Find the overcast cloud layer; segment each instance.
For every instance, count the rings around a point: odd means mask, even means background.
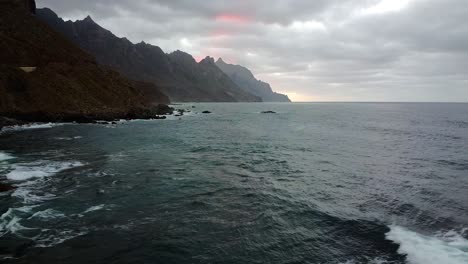
[[[82,19],[89,14],[98,23],[120,37],[126,37],[134,42],[144,41],[161,47],[167,52],[179,49],[189,52],[197,59],[207,56],[221,57],[228,62],[247,66],[261,79],[270,83],[276,91],[287,93],[293,100],[306,101],[447,101],[468,102],[468,2],[464,0],[240,0],[233,1],[195,0],[37,0],[39,7],[48,6],[66,19]]]

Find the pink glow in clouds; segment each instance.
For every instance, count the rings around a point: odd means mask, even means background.
[[[251,22],[251,19],[245,16],[233,14],[220,14],[216,16],[216,21],[232,23],[237,24],[246,24]]]

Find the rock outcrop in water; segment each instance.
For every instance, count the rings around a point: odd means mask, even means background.
[[[22,120],[33,121],[90,121],[96,119],[111,120],[121,118],[149,118],[160,112],[161,107],[155,106],[161,103],[169,103],[169,99],[152,84],[130,81],[114,71],[98,65],[93,57],[74,45],[67,39],[31,14],[34,4],[17,0],[0,0],[0,116],[11,117]],[[33,72],[24,71],[20,67],[35,68]]]
[[[215,64],[225,73],[240,87],[246,91],[257,96],[261,97],[263,102],[291,102],[288,96],[274,92],[269,84],[256,79],[252,72],[248,69],[242,66],[238,65],[227,64],[220,58]]]
[[[216,67],[213,60],[211,64],[204,61],[197,63],[191,55],[180,51],[167,54],[160,48],[143,42],[134,44],[125,38],[119,38],[93,21],[89,16],[83,20],[79,20],[74,22],[61,20],[52,10],[45,8],[36,10],[38,17],[86,51],[95,56],[100,64],[109,66],[131,79],[155,83],[168,95],[172,101],[185,102],[258,102],[262,99],[239,88],[229,77]]]

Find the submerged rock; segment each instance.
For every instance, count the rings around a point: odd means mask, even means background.
[[[208,111],[204,111],[201,113],[206,114],[211,114],[213,112]]]
[[[276,114],[276,112],[272,111],[264,111],[260,113],[264,114]]]
[[[1,183],[0,184],[0,193],[2,192],[6,192],[16,189],[15,187],[9,184]]]

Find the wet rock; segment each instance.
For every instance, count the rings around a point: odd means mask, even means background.
[[[206,114],[211,114],[213,112],[208,111],[204,111],[201,113]]]
[[[175,109],[167,105],[163,104],[159,104],[156,108],[155,111],[157,115],[168,115],[173,114],[174,110]]]
[[[15,189],[15,187],[9,184],[1,183],[0,184],[0,192],[7,192]]]
[[[264,114],[276,114],[276,112],[272,111],[264,111],[260,113]]]
[[[15,119],[4,117],[0,117],[0,130],[4,127],[20,125],[24,125],[25,123],[21,121]]]

